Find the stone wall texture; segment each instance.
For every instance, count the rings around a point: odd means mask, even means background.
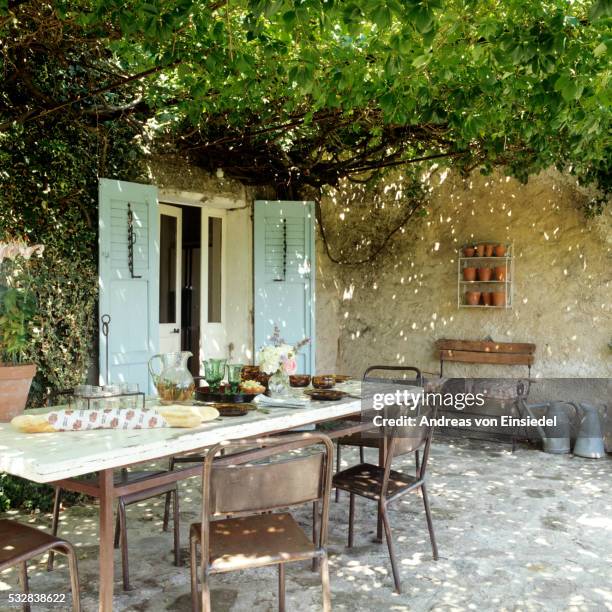
[[[319,233],[317,279],[317,369],[360,375],[367,366],[375,363],[415,365],[434,373],[439,367],[433,343],[439,338],[470,339],[536,343],[537,349],[533,374],[543,377],[612,377],[612,351],[607,345],[612,339],[612,212],[609,207],[602,217],[587,221],[580,208],[586,196],[573,180],[551,170],[532,178],[525,186],[500,174],[487,177],[476,174],[466,179],[444,171],[431,175],[431,195],[427,216],[412,219],[405,228],[397,233],[373,262],[356,266],[335,264],[326,256]],[[376,206],[367,200],[373,195],[349,189],[336,191],[322,201],[322,217],[330,250],[347,262],[362,258],[377,240],[370,230],[399,215],[402,181],[400,174],[395,181],[382,189],[376,198]],[[512,309],[466,309],[457,307],[457,258],[463,244],[482,240],[513,243],[515,256],[514,305]],[[502,366],[488,368],[450,364],[447,375],[514,376],[525,369]]]

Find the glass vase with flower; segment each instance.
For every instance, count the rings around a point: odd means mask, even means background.
[[[289,393],[290,385],[289,376],[296,373],[297,369],[297,362],[296,357],[301,347],[308,343],[310,339],[305,339],[294,345],[288,344],[281,338],[278,326],[275,326],[274,331],[270,339],[270,344],[262,346],[257,355],[257,363],[262,371],[270,376],[268,383],[268,394],[273,397],[281,397],[285,396]]]

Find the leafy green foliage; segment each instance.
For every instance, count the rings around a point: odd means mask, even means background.
[[[74,113],[111,112],[126,95],[125,80],[135,84],[132,103],[123,109],[138,116],[160,137],[176,139],[203,167],[224,167],[227,173],[250,183],[274,183],[281,189],[297,191],[303,186],[336,185],[342,176],[354,176],[384,167],[431,160],[467,171],[502,166],[521,180],[551,164],[605,188],[610,174],[610,0],[551,0],[529,3],[517,0],[474,2],[466,0],[301,0],[221,0],[209,2],[151,0],[122,3],[111,0],[82,0],[56,3],[56,12],[44,16],[58,23],[67,44],[86,40],[91,49],[110,51],[107,68],[77,96],[52,96],[44,107],[16,105],[12,114],[19,122],[60,107]],[[25,2],[12,12],[17,19],[33,19],[34,4]]]
[[[0,82],[0,152],[0,240],[8,236],[25,236],[32,243],[45,244],[44,256],[31,261],[31,305],[37,305],[33,322],[37,332],[29,338],[24,358],[38,365],[29,400],[31,406],[42,406],[48,399],[50,391],[70,388],[86,380],[92,361],[92,347],[97,331],[97,200],[98,176],[134,180],[142,177],[142,124],[114,109],[100,109],[92,114],[83,113],[69,106],[57,112],[44,114],[55,104],[78,96],[97,85],[96,78],[116,68],[111,52],[80,37],[82,30],[67,25],[58,38],[52,26],[58,14],[39,3],[24,3],[17,7],[21,20],[4,22],[0,16],[0,67],[5,78]],[[49,510],[52,500],[52,489],[0,474],[0,511],[9,507]],[[24,294],[5,292],[0,297],[0,318],[24,310]],[[118,92],[109,92],[104,100],[119,108],[136,95],[132,86],[126,85]],[[23,330],[15,317],[11,333],[15,342],[21,344]],[[28,113],[29,121],[19,121],[21,113]]]
[[[54,489],[48,485],[40,485],[27,480],[10,476],[6,474],[0,473],[0,512],[5,512],[12,508],[20,508],[24,510],[32,512],[38,510],[45,512],[49,512],[52,510]],[[68,492],[64,492],[62,499],[63,503],[67,505],[83,501],[87,499],[84,495]]]
[[[16,363],[20,362],[30,342],[32,335],[32,322],[36,309],[36,303],[32,292],[23,287],[5,286],[0,285],[0,359],[5,362]]]
[[[429,156],[467,170],[478,167],[487,172],[495,165],[503,165],[520,180],[552,164],[603,184],[610,171],[610,31],[609,2],[548,0],[544,2],[437,0],[335,2],[276,0],[256,0],[227,3],[166,2],[120,4],[99,0],[88,23],[104,18],[124,35],[114,45],[119,57],[139,60],[131,72],[146,66],[173,65],[144,85],[156,105],[158,122],[172,135],[196,128],[186,140],[204,164],[224,166],[238,177],[254,182],[272,179],[311,185],[336,184],[339,177]]]

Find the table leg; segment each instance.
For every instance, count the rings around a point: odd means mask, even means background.
[[[107,469],[100,472],[99,482],[100,486],[99,535],[99,572],[100,576],[99,597],[99,612],[113,612],[114,560],[114,524],[113,517],[114,495],[113,470]]]

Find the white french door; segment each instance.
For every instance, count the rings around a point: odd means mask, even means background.
[[[201,305],[202,321],[201,359],[214,358],[230,358],[227,336],[226,320],[226,254],[228,250],[226,231],[226,211],[221,209],[202,208],[202,264]]]
[[[159,268],[160,272],[159,289],[159,321],[160,353],[181,351],[181,318],[182,260],[182,210],[174,206],[159,204],[160,217],[159,222]]]

